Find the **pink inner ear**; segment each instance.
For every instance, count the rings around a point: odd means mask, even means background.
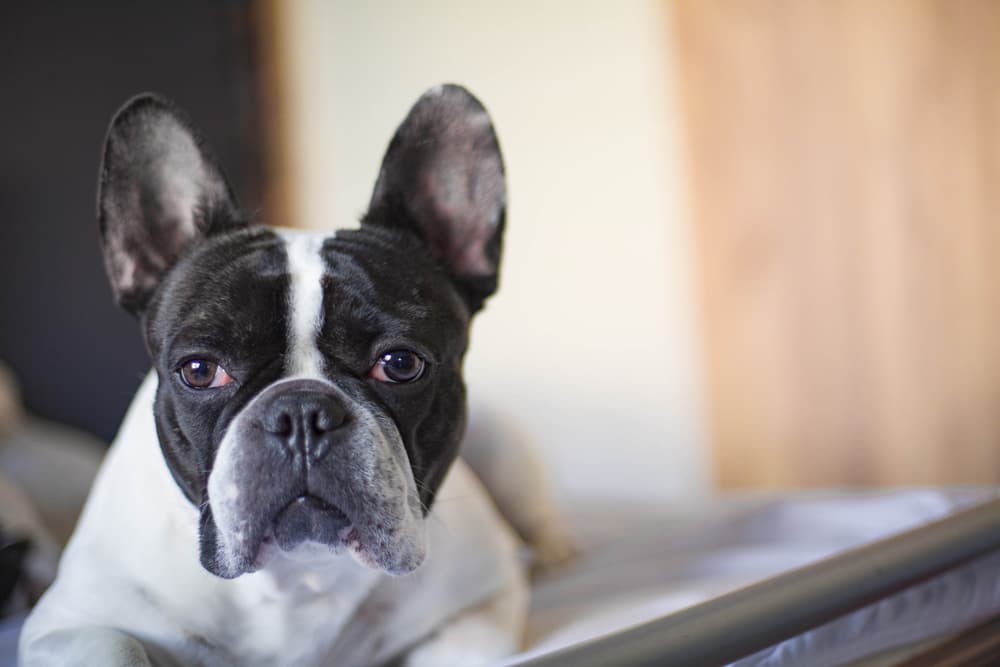
[[[467,233],[462,237],[452,238],[449,252],[456,274],[469,276],[476,275],[488,275],[494,272],[495,268],[485,254],[485,245],[490,239],[495,228],[491,225],[466,228]]]
[[[448,167],[428,170],[424,179],[424,201],[419,202],[427,215],[424,220],[433,221],[425,230],[430,242],[456,275],[472,276],[493,274],[497,269],[485,253],[485,248],[497,230],[498,218],[503,208],[505,195],[503,178],[498,160],[477,161],[472,150],[458,150],[443,155],[438,164],[446,163]]]
[[[407,218],[399,223],[413,226],[441,262],[455,278],[487,278],[496,276],[502,220],[506,205],[505,183],[502,159],[489,117],[478,101],[461,87],[444,86],[432,90],[420,98],[400,127],[388,150],[373,194],[370,212],[392,215],[397,207],[403,208]]]

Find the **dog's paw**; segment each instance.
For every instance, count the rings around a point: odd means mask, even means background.
[[[102,627],[80,627],[57,630],[30,641],[22,639],[19,656],[20,664],[36,667],[86,667],[92,665],[99,665],[111,667],[153,667],[142,642],[115,629]]]

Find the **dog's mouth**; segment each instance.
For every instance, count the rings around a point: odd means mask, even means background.
[[[362,514],[353,518],[338,506],[322,498],[306,493],[287,503],[257,535],[256,539],[238,533],[229,544],[235,544],[236,548],[222,556],[227,567],[220,576],[230,578],[263,569],[274,563],[287,559],[297,562],[321,562],[333,556],[349,555],[362,566],[396,575],[406,574],[417,568],[424,559],[425,547],[419,534],[413,536],[377,518]]]
[[[283,552],[291,552],[305,542],[311,542],[326,546],[335,552],[340,551],[349,539],[353,530],[353,523],[343,510],[323,499],[311,494],[305,494],[297,497],[286,505],[275,517],[270,528],[263,537],[262,545],[275,545]]]

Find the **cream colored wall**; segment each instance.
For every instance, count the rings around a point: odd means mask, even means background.
[[[691,299],[692,252],[685,218],[667,12],[656,2],[339,2],[282,2],[284,60],[291,99],[286,106],[297,206],[305,226],[327,227],[352,223],[363,212],[387,141],[413,101],[429,86],[448,81],[464,84],[483,100],[493,117],[505,155],[510,201],[501,290],[476,323],[466,371],[473,405],[517,421],[520,429],[539,442],[564,503],[582,497],[674,501],[704,492],[709,484],[700,406],[694,309]]]

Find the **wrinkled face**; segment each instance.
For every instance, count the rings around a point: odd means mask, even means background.
[[[468,309],[442,270],[437,270],[418,244],[404,234],[358,230],[327,237],[279,232],[252,226],[206,239],[169,275],[150,307],[146,322],[147,339],[160,379],[155,411],[162,449],[174,476],[191,501],[201,506],[202,561],[209,570],[229,578],[260,567],[279,550],[288,552],[310,541],[336,552],[348,551],[365,564],[397,574],[413,570],[424,558],[423,517],[446,470],[456,454],[464,422],[464,388],[460,374],[468,324]]]
[[[414,570],[426,555],[422,520],[458,448],[464,422],[464,388],[460,373],[470,319],[497,287],[506,198],[502,159],[492,125],[481,103],[459,86],[433,87],[416,102],[390,142],[361,229],[326,236],[279,231],[246,223],[218,164],[189,120],[169,102],[148,94],[132,99],[115,115],[109,128],[99,179],[98,212],[105,264],[117,303],[140,318],[159,381],[155,414],[161,449],[173,477],[200,514],[200,559],[209,572],[229,578],[260,568],[280,554],[299,550],[322,557],[347,551],[364,564],[396,575]]]

